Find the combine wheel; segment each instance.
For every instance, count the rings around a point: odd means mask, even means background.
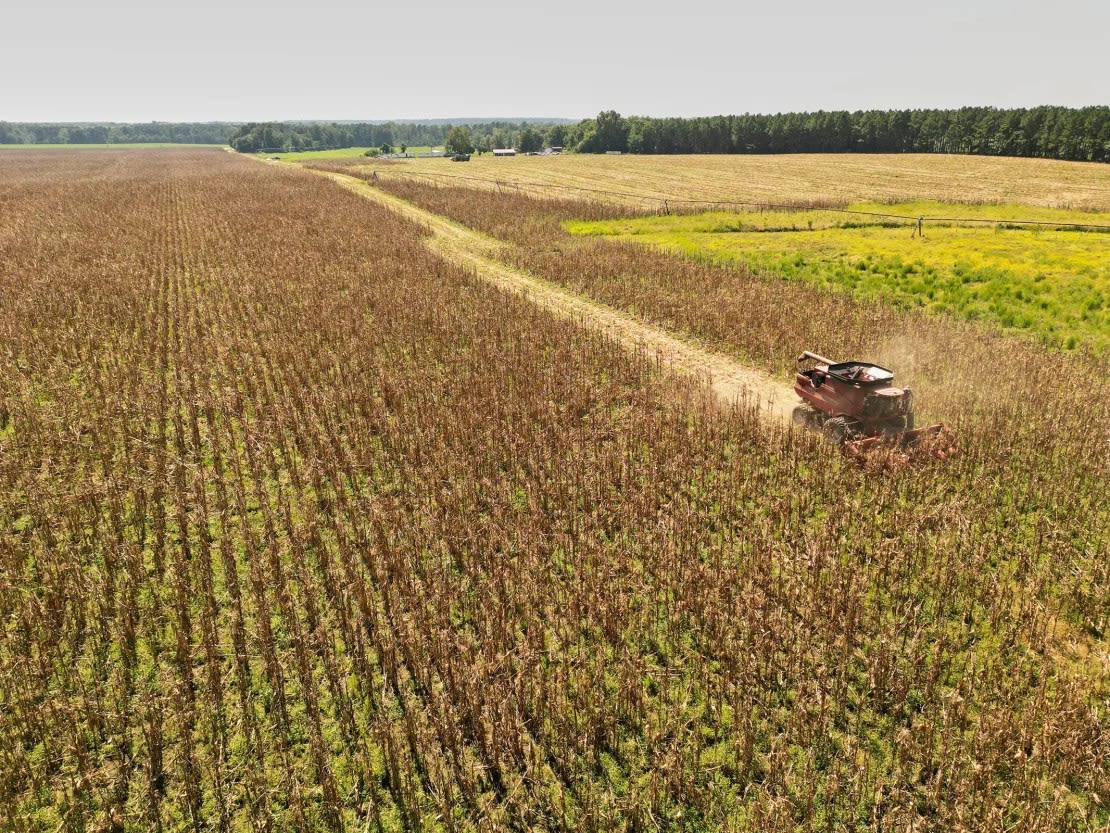
[[[795,425],[802,426],[810,426],[813,422],[812,412],[809,408],[802,406],[796,406],[792,412],[792,420]]]
[[[821,429],[827,438],[836,443],[841,443],[852,438],[857,433],[853,430],[854,422],[845,417],[833,417],[824,421]]]

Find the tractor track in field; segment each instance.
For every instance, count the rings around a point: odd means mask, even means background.
[[[791,386],[771,374],[761,371],[728,356],[706,350],[627,313],[590,300],[522,270],[507,266],[497,258],[498,251],[512,245],[495,239],[387,193],[356,177],[325,171],[313,171],[416,222],[430,231],[425,244],[441,257],[471,270],[480,278],[503,289],[520,292],[531,302],[561,317],[584,322],[606,333],[630,350],[642,350],[657,357],[663,365],[678,373],[706,378],[713,393],[726,407],[741,402],[756,404],[769,422],[789,422],[795,399]]]

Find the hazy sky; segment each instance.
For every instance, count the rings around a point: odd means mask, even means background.
[[[425,117],[590,116],[602,109],[654,116],[837,109],[1110,104],[1110,0],[931,0],[927,2],[856,0],[784,0],[669,3],[562,0],[483,3],[410,0],[391,4],[329,0],[288,4],[203,0],[7,3],[0,22],[0,121],[370,119]]]

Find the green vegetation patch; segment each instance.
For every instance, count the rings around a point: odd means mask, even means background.
[[[337,148],[321,150],[294,151],[284,152],[259,152],[259,156],[272,157],[277,157],[284,161],[298,162],[307,160],[318,159],[357,158],[365,155],[367,151],[380,150],[380,148],[360,147],[351,147],[349,148]],[[421,146],[417,147],[406,147],[406,153],[411,154],[418,154],[429,153],[434,149],[429,146]],[[400,152],[400,145],[393,146],[395,152]]]
[[[1099,351],[1110,349],[1110,231],[1090,226],[1110,226],[1110,213],[1093,213],[1015,205],[958,205],[922,202],[889,205],[861,203],[834,210],[712,212],[566,224],[573,234],[614,236],[716,262],[738,263],[793,280],[802,280],[859,297],[990,321],[1035,335],[1054,345],[1070,349],[1085,345]],[[924,236],[917,236],[914,216],[947,218],[923,223]],[[1035,220],[1049,225],[1022,226],[1021,221]]]

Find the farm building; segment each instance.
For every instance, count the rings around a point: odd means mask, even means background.
[[[516,150],[512,148],[502,148],[500,149],[493,149],[492,152],[494,156],[516,156]]]

